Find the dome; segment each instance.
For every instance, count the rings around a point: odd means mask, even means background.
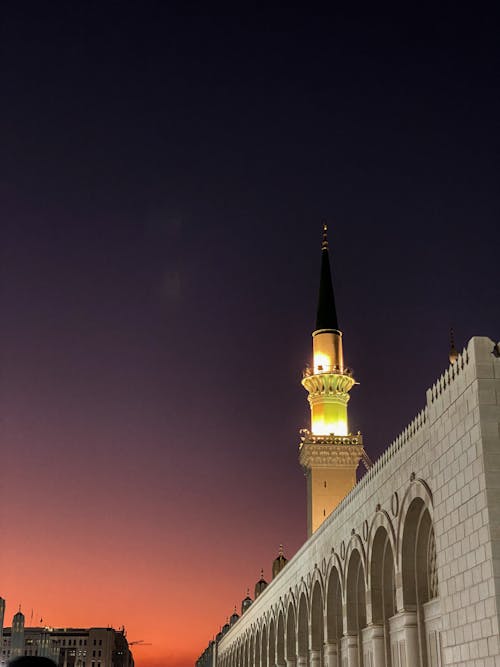
[[[256,583],[255,588],[255,592],[254,597],[256,600],[258,596],[264,591],[267,586],[268,585],[263,576],[263,570],[261,570],[261,575],[260,580]]]
[[[249,595],[249,591],[247,588],[247,593],[246,597],[242,600],[241,607],[241,614],[243,615],[247,609],[251,606],[252,602],[252,600]]]
[[[231,626],[235,624],[239,618],[239,614],[238,616],[236,609],[236,607],[235,605],[234,611],[230,618],[230,624]]]
[[[278,557],[273,561],[272,570],[273,579],[278,575],[285,566],[288,560],[284,556],[283,551],[283,547],[284,546],[280,545]]]
[[[222,634],[224,635],[229,631],[230,627],[229,623],[225,622],[227,623],[222,627]]]

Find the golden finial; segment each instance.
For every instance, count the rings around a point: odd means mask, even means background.
[[[455,346],[454,336],[454,332],[453,328],[450,328],[450,343],[449,360],[451,364],[453,364],[457,361],[458,357],[458,352]]]
[[[326,222],[324,222],[323,225],[322,247],[322,250],[328,250],[328,237],[327,232],[328,230]]]

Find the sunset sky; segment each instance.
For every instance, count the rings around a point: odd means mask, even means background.
[[[297,460],[298,430],[308,425],[308,406],[300,374],[310,357],[319,278],[322,219],[328,220],[337,307],[346,358],[360,384],[351,391],[350,429],[363,431],[367,451],[374,460],[425,404],[425,390],[446,367],[451,325],[460,348],[475,334],[500,339],[498,248],[500,244],[498,17],[458,12],[453,3],[430,14],[320,13],[296,9],[208,13],[199,4],[122,2],[4,2],[0,11],[0,595],[7,600],[6,626],[21,603],[26,619],[54,626],[126,626],[129,640],[152,644],[134,649],[137,667],[188,667],[197,657],[263,572],[267,578],[281,542],[289,558],[306,539],[305,481]]]

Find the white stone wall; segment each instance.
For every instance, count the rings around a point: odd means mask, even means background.
[[[492,353],[494,343],[487,338],[473,338],[460,357],[427,392],[426,406],[273,581],[219,643],[215,662],[222,667],[272,667],[286,663],[351,667],[437,667],[445,666],[500,667],[498,616],[500,588],[500,362]],[[377,533],[385,535],[394,561],[395,604],[390,619],[376,619],[380,594],[376,572],[380,558],[374,539]],[[342,585],[343,639],[336,642],[330,629],[331,604],[328,600],[328,584],[336,569]],[[425,559],[437,565],[437,594],[434,568],[430,565],[427,591],[434,590],[430,597],[419,589],[422,574],[414,575],[415,555],[412,551],[412,530],[427,536],[425,544],[418,537],[418,562],[422,560],[422,544],[428,546]],[[358,594],[354,613],[351,569],[354,551],[360,555],[362,603]],[[298,617],[307,610],[307,638]],[[317,612],[318,604],[323,615],[322,627],[318,629]],[[409,591],[410,581],[417,581],[416,592]],[[259,641],[259,661],[255,656],[255,644]],[[295,625],[287,623],[290,608]],[[318,636],[322,643],[318,654]]]

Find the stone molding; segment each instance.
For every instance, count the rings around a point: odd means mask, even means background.
[[[363,451],[362,445],[347,445],[317,444],[304,442],[300,448],[299,461],[302,467],[308,469],[312,467],[331,467],[348,468],[357,467],[361,458]]]

